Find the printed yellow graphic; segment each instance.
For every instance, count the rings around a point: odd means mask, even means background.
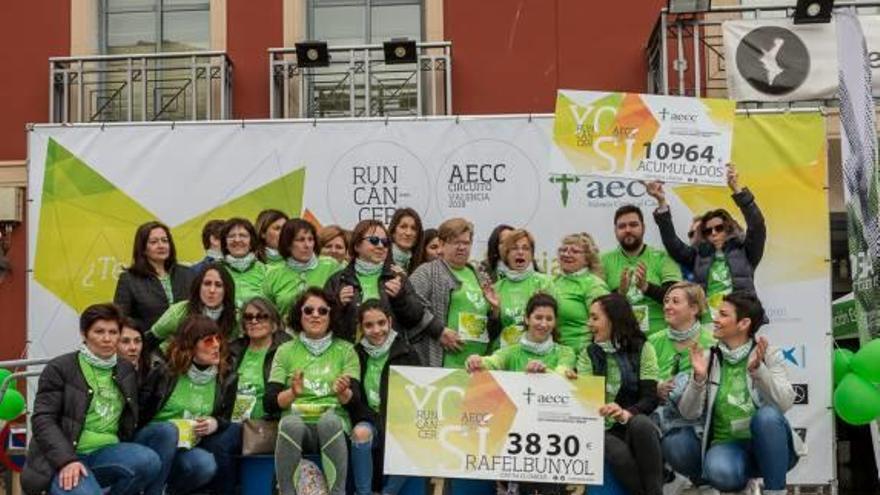
[[[118,274],[131,260],[133,236],[138,225],[158,218],[54,140],[50,138],[47,149],[41,211],[38,229],[34,279],[77,312],[94,303],[112,300]],[[294,213],[301,211],[305,176],[304,169],[298,169],[256,189],[247,192],[178,226],[172,228],[180,260],[195,261],[204,256],[200,236],[202,226],[207,219],[237,216],[254,219],[259,211],[270,206]]]

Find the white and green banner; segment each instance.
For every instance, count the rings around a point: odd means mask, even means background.
[[[551,173],[549,162],[554,120],[550,117],[507,116],[412,120],[367,120],[360,122],[238,122],[38,126],[29,133],[29,258],[28,321],[29,357],[54,356],[74,349],[79,340],[78,313],[91,303],[112,300],[118,274],[130,262],[134,232],[139,224],[156,218],[171,227],[180,260],[193,263],[203,257],[199,231],[206,220],[236,215],[253,218],[264,208],[278,208],[325,225],[338,224],[350,228],[361,218],[388,220],[396,208],[409,205],[421,213],[428,228],[454,216],[465,216],[476,224],[474,256],[482,258],[489,233],[499,222],[522,226],[535,233],[538,263],[550,272],[556,269],[555,253],[563,235],[588,231],[604,251],[616,248],[612,212],[623,204],[637,204],[645,211],[647,243],[660,247],[659,234],[650,214],[655,205],[639,182]],[[755,280],[772,322],[762,332],[785,352],[791,379],[807,392],[787,417],[805,436],[811,452],[795,469],[795,482],[822,484],[832,479],[832,418],[830,408],[830,279],[824,119],[820,114],[792,113],[735,117],[731,159],[737,164],[741,183],[753,190],[767,222],[768,243]],[[726,187],[670,184],[667,192],[676,228],[684,238],[693,215],[724,206],[744,223]]]

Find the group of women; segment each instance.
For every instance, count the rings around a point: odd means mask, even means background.
[[[762,475],[767,491],[784,489],[785,473],[797,458],[757,454],[769,441],[777,450],[794,443],[783,414],[793,397],[779,353],[754,335],[766,319],[754,292],[727,291],[713,325],[708,322],[705,291],[720,277],[737,290],[743,270],[755,270],[763,248],[748,244],[725,226],[708,232],[730,237],[696,246],[676,245],[676,259],[689,264],[701,283],[678,282],[665,287],[661,298],[666,330],[646,333],[636,318],[628,288],[610,292],[596,244],[588,233],[563,237],[558,251],[559,273],[552,276],[536,269],[534,237],[526,230],[500,225],[491,233],[485,262],[471,265],[474,225],[462,218],[447,219],[436,230],[424,229],[417,211],[399,209],[388,226],[373,220],[360,221],[350,233],[334,225],[317,230],[311,223],[270,209],[261,213],[254,224],[242,218],[208,222],[202,235],[207,257],[192,268],[178,264],[170,229],[159,223],[144,224],[136,233],[131,266],[120,276],[114,303],[92,306],[81,315],[81,349],[52,361],[41,377],[33,414],[34,434],[24,480],[28,493],[95,493],[95,486],[110,487],[112,493],[234,493],[245,422],[278,420],[274,452],[279,493],[298,493],[303,455],[320,454],[329,493],[344,494],[350,472],[356,493],[398,493],[405,478],[383,475],[382,459],[389,365],[406,365],[555,373],[571,378],[596,374],[606,377],[606,403],[599,411],[606,420],[606,461],[631,494],[660,494],[664,481],[664,462],[696,484],[740,490],[750,478]],[[665,243],[675,230],[661,223]],[[663,188],[652,184],[648,192],[661,197]],[[708,262],[700,261],[711,246],[717,247]],[[662,201],[657,223],[669,213]],[[732,244],[747,255],[730,254]]]

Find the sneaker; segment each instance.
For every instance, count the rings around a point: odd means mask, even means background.
[[[689,479],[675,472],[672,480],[663,485],[663,495],[682,495],[685,489],[692,485]]]

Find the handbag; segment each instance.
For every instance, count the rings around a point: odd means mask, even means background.
[[[276,440],[278,429],[278,420],[254,419],[248,419],[242,422],[242,455],[248,455],[271,454],[275,451]]]

